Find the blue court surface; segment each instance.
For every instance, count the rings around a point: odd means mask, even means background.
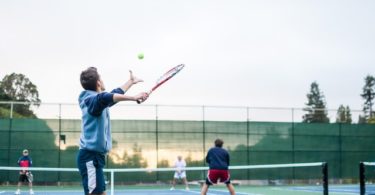
[[[296,186],[294,187],[288,186],[238,186],[236,188],[236,194],[239,195],[307,195],[311,194],[312,195],[317,194],[315,195],[323,194],[322,186]],[[158,195],[187,195],[200,194],[200,188],[193,188],[188,191],[181,189],[174,190],[170,190],[167,188],[162,189],[115,189],[114,195]],[[329,195],[342,195],[359,194],[359,185],[329,185]],[[35,189],[34,191],[35,195],[82,195],[83,193],[81,189],[66,189],[62,190],[56,189]],[[218,188],[214,189],[209,189],[208,195],[225,195],[229,194],[226,188]],[[0,195],[12,195],[15,191],[14,187],[10,188],[8,187],[2,188],[0,185]],[[375,195],[375,185],[366,185],[366,194],[368,195],[372,194]],[[29,194],[27,188],[24,188],[20,195],[25,195]],[[107,195],[111,195],[111,191],[107,190]]]
[[[119,190],[115,191],[114,195],[168,195],[187,195],[200,194],[200,190],[188,190],[190,191],[182,190],[159,190],[155,189],[153,190],[149,189],[145,190],[137,189],[133,189],[135,190]],[[82,195],[83,193],[84,192],[73,190],[75,191],[65,191],[61,192],[55,191],[40,191],[34,190],[35,195]],[[228,191],[216,190],[211,190],[206,194],[211,195],[226,195],[230,193]],[[15,191],[0,191],[0,195],[13,195]],[[237,193],[235,194],[242,195],[254,195],[256,194],[244,193]],[[21,195],[29,195],[28,191],[24,190],[26,191],[21,192]],[[107,195],[111,195],[110,191],[107,191]]]
[[[330,185],[329,188],[329,193],[332,194],[359,194],[360,192],[360,190],[359,185]],[[308,186],[304,187],[292,187],[291,189],[296,191],[313,192],[322,192],[322,188],[317,186]],[[369,195],[371,194],[375,195],[375,185],[367,185],[366,188],[366,194]]]

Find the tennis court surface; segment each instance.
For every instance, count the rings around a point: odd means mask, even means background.
[[[241,195],[311,195],[323,194],[323,189],[319,186],[236,186],[236,194]],[[116,189],[114,194],[119,195],[167,195],[187,195],[200,194],[200,186],[192,186],[189,191],[184,190],[182,186],[175,190],[171,190],[166,186],[161,187],[149,186],[129,186],[122,189]],[[79,186],[68,188],[54,187],[48,186],[50,187],[35,187],[34,190],[35,195],[79,195],[83,194],[82,190]],[[338,195],[359,194],[359,185],[331,185],[329,188],[329,195]],[[224,186],[215,186],[209,189],[208,195],[225,195],[229,194],[227,190]],[[16,186],[2,186],[0,189],[0,195],[10,195],[15,193]],[[375,185],[366,186],[367,194],[375,194]],[[27,187],[22,187],[23,191],[20,193],[25,195],[29,194]],[[112,194],[109,189],[106,194]]]
[[[346,185],[328,185],[328,179],[327,175],[328,171],[327,164],[323,162],[315,162],[311,163],[278,164],[266,165],[256,165],[230,166],[231,173],[237,174],[241,173],[251,175],[259,174],[264,175],[268,178],[279,176],[283,179],[243,180],[232,180],[233,184],[235,184],[236,194],[241,195],[317,195],[321,194],[325,195],[329,194],[334,195],[361,194],[375,194],[375,186],[370,181],[362,180],[363,185],[356,184]],[[189,181],[190,190],[185,190],[183,185],[178,185],[175,190],[170,190],[171,184],[168,179],[175,170],[175,168],[166,168],[146,169],[144,168],[104,169],[107,177],[107,195],[114,195],[130,194],[135,195],[167,195],[172,194],[179,195],[200,194],[201,185],[206,174],[207,167],[187,167],[186,170],[193,179],[195,174],[197,179]],[[83,190],[80,185],[78,171],[76,168],[49,168],[31,167],[30,169],[37,179],[33,186],[34,193],[37,195],[74,195],[83,194]],[[0,195],[7,195],[14,194],[17,188],[16,183],[12,182],[13,183],[0,185]],[[229,194],[224,184],[210,187],[208,195],[216,195]],[[1,173],[5,174],[18,171],[19,167],[0,167]],[[366,168],[368,175],[366,177],[370,179],[371,168],[374,163],[363,163],[363,176]],[[56,175],[60,178],[67,180],[64,182],[51,182],[47,179],[54,179]],[[24,184],[21,189],[21,194],[29,194],[28,187]],[[285,179],[284,174],[289,178],[294,173],[299,179],[293,180]],[[296,173],[314,173],[309,175],[305,174],[302,178]],[[161,180],[166,176],[166,181]],[[11,176],[16,174],[7,174]],[[128,179],[127,183],[124,179]]]
[[[174,190],[172,191],[167,189],[163,190],[152,189],[148,190],[144,189],[145,190],[139,189],[134,189],[132,190],[119,190],[114,194],[123,195],[127,194],[136,195],[183,195],[196,194],[200,194],[200,192],[198,189],[194,190],[187,191],[185,190]],[[78,191],[66,191],[62,192],[54,191],[34,191],[35,195],[51,195],[55,194],[60,195],[80,195],[84,192],[76,190]],[[213,195],[221,195],[228,194],[228,192],[224,191],[216,190],[208,193],[208,194]],[[10,192],[3,191],[2,190],[1,195],[9,195],[14,194],[14,191]],[[243,195],[249,195],[246,193],[238,193],[236,194]],[[28,194],[28,190],[24,192],[20,194]]]

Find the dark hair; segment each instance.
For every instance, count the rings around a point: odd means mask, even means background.
[[[81,72],[80,76],[80,80],[82,87],[86,90],[91,90],[96,91],[97,83],[97,82],[100,78],[100,77],[97,71],[97,68],[93,67],[90,67],[85,70]]]
[[[215,142],[215,146],[218,147],[222,147],[224,142],[223,141],[222,139],[216,139]]]

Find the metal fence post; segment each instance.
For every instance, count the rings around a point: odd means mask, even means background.
[[[359,165],[359,176],[360,182],[359,180],[360,184],[360,195],[365,195],[366,191],[365,186],[365,164],[362,162],[360,162]]]
[[[58,124],[58,129],[59,133],[58,138],[59,141],[58,146],[58,168],[62,167],[61,166],[61,121],[62,123],[61,116],[61,104],[58,104],[59,109]],[[60,187],[60,182],[61,176],[60,172],[58,172],[58,184]]]
[[[322,165],[323,182],[323,193],[324,195],[328,195],[329,194],[328,181],[329,183],[328,176],[328,165],[325,161]]]
[[[247,114],[246,119],[247,117],[246,122],[247,138],[247,165],[251,164],[250,163],[250,122],[249,113],[250,115],[249,111],[249,107],[246,107]],[[250,177],[250,170],[248,170],[247,173],[247,178],[249,181]]]
[[[10,166],[11,158],[11,148],[12,144],[11,141],[12,136],[11,135],[12,131],[13,115],[13,106],[14,106],[13,102],[11,102],[10,115],[9,121],[8,138],[8,166]],[[8,177],[8,183],[10,179],[10,173],[8,170],[7,179]]]
[[[158,132],[158,105],[155,105],[155,115],[156,113],[155,120],[155,133],[156,139],[155,137],[156,145],[156,168],[160,167],[158,166],[159,160],[159,142],[158,135],[159,137]],[[156,179],[158,182],[159,178],[159,172],[156,172]]]

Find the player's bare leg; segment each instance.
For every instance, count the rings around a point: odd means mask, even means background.
[[[231,195],[235,195],[235,191],[234,187],[230,182],[228,185],[227,183],[227,187]]]
[[[21,186],[22,182],[18,182],[18,186],[17,184],[18,190]]]
[[[185,189],[188,190],[189,190],[188,183],[186,177],[184,177],[183,180],[185,185]]]
[[[170,190],[174,190],[175,188],[176,183],[176,179],[174,177],[172,181],[172,186]]]
[[[18,182],[17,186],[17,190],[16,190],[15,194],[20,194],[21,190],[20,192],[20,189],[22,182]]]
[[[30,193],[31,195],[35,193],[33,191],[32,188],[32,182],[29,182],[29,187]]]
[[[206,195],[209,187],[206,183],[204,183],[201,190],[201,195]]]

